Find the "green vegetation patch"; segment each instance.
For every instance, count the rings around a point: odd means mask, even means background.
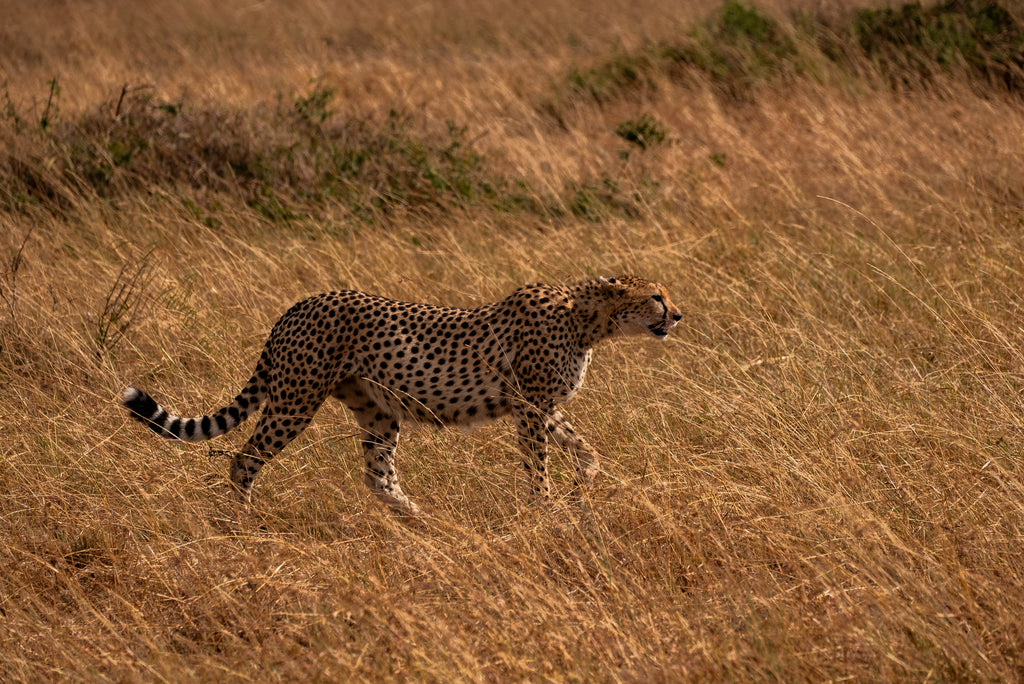
[[[896,8],[864,9],[857,11],[852,21],[851,31],[864,55],[890,74],[928,78],[936,69],[945,72],[960,70],[989,83],[1016,90],[1024,84],[1024,26],[1005,8],[997,3],[984,0],[947,0],[934,6],[924,7],[918,2],[909,3]]]
[[[678,41],[650,44],[633,53],[616,50],[610,58],[589,68],[574,67],[566,77],[570,92],[604,102],[641,90],[655,90],[660,77],[675,79],[687,76],[683,66],[707,74],[711,79],[737,92],[755,83],[770,80],[774,75],[792,70],[798,53],[795,42],[778,21],[754,7],[735,0],[729,0],[703,23],[691,30]]]
[[[823,66],[859,74],[851,65],[869,63],[892,80],[915,85],[929,82],[936,73],[964,76],[981,84],[1018,92],[1024,84],[1024,27],[1011,10],[992,0],[949,0],[927,8],[916,2],[893,8],[856,10],[838,26],[804,13],[795,14],[784,23],[754,7],[735,0],[728,0],[703,22],[675,40],[650,43],[631,53],[616,49],[610,57],[586,68],[575,65],[566,78],[570,96],[584,96],[601,103],[656,90],[660,81],[685,82],[696,77],[709,81],[729,95],[744,97],[757,85],[779,78],[819,72]]]
[[[797,53],[796,45],[793,39],[776,20],[753,7],[734,0],[728,0],[703,26],[698,27],[682,44],[662,46],[662,54],[671,61],[693,66],[709,75],[716,81],[740,87],[771,79],[773,75],[792,70]]]
[[[380,117],[338,117],[331,109],[334,91],[318,86],[292,103],[246,110],[194,108],[181,104],[156,103],[147,95],[125,96],[73,121],[55,121],[49,107],[45,125],[8,109],[5,152],[0,155],[0,177],[5,181],[0,200],[10,207],[31,203],[66,206],[82,195],[110,198],[157,189],[196,196],[212,194],[240,198],[267,219],[286,221],[332,203],[344,206],[357,216],[370,218],[398,210],[449,209],[456,206],[483,205],[509,211],[545,211],[524,181],[503,176],[465,140],[465,129],[451,122],[427,131],[416,129],[408,116],[394,110]]]
[[[615,132],[617,136],[643,150],[659,146],[665,142],[667,134],[665,126],[651,114],[646,113],[636,117],[622,122],[616,127]]]
[[[582,69],[576,66],[572,67],[566,78],[567,85],[573,94],[586,96],[600,102],[610,101],[630,92],[654,87],[653,78],[660,68],[651,55],[643,52],[636,54],[617,52],[608,60],[587,69]]]

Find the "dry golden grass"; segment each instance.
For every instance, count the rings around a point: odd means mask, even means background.
[[[104,0],[91,3],[1,3],[0,74],[19,110],[39,117],[51,77],[60,79],[64,121],[117,97],[123,83],[149,84],[156,100],[249,108],[307,91],[314,76],[338,90],[335,106],[348,116],[414,110],[424,132],[455,119],[497,168],[564,202],[566,179],[610,177],[642,198],[631,213],[594,220],[509,212],[474,203],[361,221],[334,205],[289,221],[268,221],[230,193],[202,206],[216,221],[182,202],[192,191],[171,186],[101,198],[52,182],[71,199],[57,208],[31,203],[0,215],[0,674],[3,680],[421,680],[425,681],[1008,680],[1024,678],[1024,426],[1023,199],[1024,113],[1016,96],[979,93],[956,81],[902,94],[842,75],[775,82],[740,100],[722,97],[712,83],[660,81],[656,90],[602,105],[579,100],[560,103],[561,127],[546,110],[571,66],[670,35],[705,15],[713,3],[560,2],[524,7],[456,1],[405,9],[396,3],[175,3],[147,10]],[[226,452],[245,441],[245,427],[208,447],[163,443],[128,420],[116,402],[123,385],[138,384],[184,414],[212,410],[238,391],[276,317],[303,295],[351,287],[407,299],[467,306],[498,298],[522,283],[630,271],[666,283],[686,317],[667,343],[625,340],[600,347],[589,381],[567,412],[606,459],[584,505],[557,496],[551,507],[529,503],[510,428],[500,423],[470,433],[409,427],[398,456],[405,489],[429,513],[412,525],[384,511],[362,486],[352,421],[339,405],[326,405],[307,432],[260,474],[251,508],[225,495]],[[624,161],[615,125],[647,111],[665,124],[672,142]],[[3,139],[45,169],[8,120]],[[556,493],[568,489],[555,452]]]

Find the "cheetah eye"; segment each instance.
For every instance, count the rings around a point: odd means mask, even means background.
[[[663,298],[660,294],[656,294],[652,296],[653,300],[659,303],[663,303]]]

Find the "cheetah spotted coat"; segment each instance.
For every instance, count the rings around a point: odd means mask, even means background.
[[[632,276],[590,280],[564,286],[537,284],[520,288],[502,300],[470,310],[401,302],[362,292],[335,292],[318,295],[295,304],[274,325],[250,380],[230,404],[212,414],[193,418],[175,416],[140,389],[126,388],[122,402],[134,417],[165,438],[187,441],[207,440],[232,430],[262,406],[263,412],[250,439],[233,459],[230,474],[235,489],[247,500],[259,469],[303,431],[327,397],[339,398],[353,413],[360,429],[366,483],[382,500],[401,512],[415,514],[418,509],[400,487],[394,458],[403,419],[446,425],[469,425],[511,415],[516,426],[524,464],[536,494],[549,498],[548,445],[551,440],[578,458],[580,482],[592,478],[598,467],[597,453],[578,436],[556,407],[573,397],[583,383],[595,343],[620,335],[644,335],[663,339],[682,317],[662,285]]]

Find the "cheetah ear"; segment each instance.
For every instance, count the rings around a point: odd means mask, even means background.
[[[601,276],[598,280],[604,290],[610,295],[621,296],[625,294],[625,289],[620,279],[616,277],[607,277]]]

